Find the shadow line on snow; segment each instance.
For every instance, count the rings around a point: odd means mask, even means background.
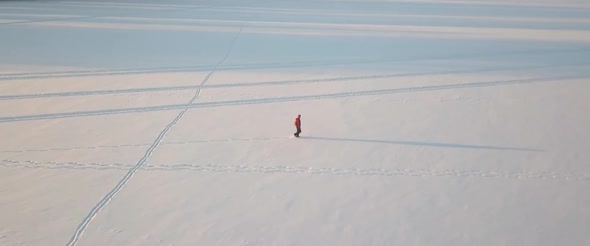
[[[311,137],[303,136],[302,138],[306,139],[324,141],[354,142],[365,143],[389,144],[402,145],[406,145],[426,147],[452,148],[471,149],[496,150],[522,151],[535,152],[544,152],[544,150],[536,149],[525,148],[505,147],[496,146],[480,145],[464,144],[446,143],[432,142],[410,141],[400,141],[386,140],[364,139],[343,138],[323,137]]]
[[[461,74],[480,72],[515,71],[531,69],[552,68],[570,66],[587,65],[587,63],[572,63],[574,64],[550,65],[519,67],[507,67],[487,68],[429,72],[409,73],[370,75],[339,77],[316,79],[284,80],[246,83],[232,83],[212,85],[186,85],[159,87],[151,87],[124,89],[81,91],[46,93],[11,95],[0,95],[0,100],[8,100],[29,99],[42,98],[63,97],[86,96],[111,95],[116,94],[144,93],[168,91],[179,91],[199,89],[229,88],[240,87],[269,86],[289,85],[294,84],[321,83],[338,82],[373,79],[382,79],[434,75]]]
[[[108,14],[110,15],[88,15],[82,16],[60,17],[54,18],[34,19],[20,20],[2,23],[0,23],[0,26],[12,25],[29,24],[60,21],[83,20],[88,20],[104,18],[111,17],[116,17],[119,15]],[[157,9],[139,9],[135,8],[134,10],[126,11],[126,13],[117,13],[120,15],[138,14],[143,13],[156,12],[160,13],[168,11],[175,11],[193,9],[203,9],[210,8],[210,6],[179,6],[181,5],[175,7],[171,6],[165,8]],[[81,4],[80,8],[91,8],[96,6],[89,5],[85,6]],[[62,5],[57,8],[70,8],[75,6]],[[113,5],[112,8],[116,9],[120,9],[122,6]],[[49,4],[44,1],[40,1],[38,2],[34,1],[32,2],[47,4]],[[46,6],[39,6],[40,8],[44,8]],[[35,5],[30,8],[34,9]],[[126,7],[133,9],[129,6]],[[102,7],[108,7],[107,5]]]
[[[0,123],[5,122],[57,119],[90,116],[99,116],[119,114],[135,113],[170,110],[179,110],[187,108],[209,108],[229,106],[238,106],[275,103],[317,100],[365,96],[384,95],[391,94],[430,91],[454,89],[459,89],[474,88],[537,83],[548,82],[554,82],[562,80],[588,78],[586,75],[576,75],[574,76],[562,76],[543,78],[536,78],[500,81],[465,83],[441,85],[422,86],[401,88],[374,90],[345,92],[337,93],[299,96],[276,97],[255,99],[232,100],[187,104],[178,104],[164,105],[145,107],[123,108],[99,110],[80,111],[16,116],[0,117]]]
[[[385,63],[407,62],[414,61],[430,61],[456,59],[483,58],[506,57],[526,55],[574,53],[578,54],[586,52],[590,52],[590,49],[583,47],[560,49],[541,49],[498,51],[494,51],[463,54],[454,54],[448,55],[442,54],[431,57],[417,57],[393,58],[363,59],[356,59],[332,61],[307,61],[285,62],[271,62],[265,63],[243,64],[225,65],[217,68],[218,71],[242,71],[262,69],[295,68],[322,67],[348,65],[365,65]],[[197,66],[181,66],[159,67],[143,68],[121,69],[113,69],[66,71],[47,72],[9,73],[0,74],[0,81],[5,80],[22,80],[77,77],[107,76],[161,73],[195,72],[210,71],[215,65],[199,65]],[[558,66],[561,64],[554,64],[553,65]]]

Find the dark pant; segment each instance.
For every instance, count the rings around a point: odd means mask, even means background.
[[[299,137],[299,135],[301,132],[301,128],[297,128],[297,132],[293,134],[295,135],[293,136]]]

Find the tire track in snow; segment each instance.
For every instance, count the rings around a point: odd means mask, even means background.
[[[27,161],[7,160],[0,160],[0,166],[7,167],[32,168],[30,169],[82,169],[105,170],[127,170],[134,166],[130,164],[112,163],[114,164],[94,163],[89,163],[67,162],[41,162],[26,160]]]
[[[254,166],[236,165],[192,164],[189,163],[185,164],[176,164],[144,165],[141,170],[156,171],[178,171],[185,170],[205,172],[230,173],[247,173],[280,174],[316,175],[337,176],[373,176],[392,177],[396,176],[409,177],[463,177],[486,178],[512,179],[523,180],[527,179],[538,180],[552,180],[590,182],[590,176],[581,174],[564,174],[551,171],[535,172],[486,171],[484,170],[468,170],[448,169],[444,170],[426,169],[410,169],[406,168],[390,169],[366,168],[320,168],[296,166],[268,166],[258,165]],[[97,170],[116,169],[124,169],[132,165],[128,165],[117,163],[113,164],[93,163],[61,162],[40,162],[30,161],[0,160],[0,166],[21,168],[44,169],[93,169]]]
[[[91,150],[100,149],[112,149],[130,147],[136,147],[151,146],[151,144],[145,143],[139,144],[132,144],[110,145],[87,146],[73,147],[64,147],[41,149],[35,149],[13,150],[0,150],[0,153],[16,153],[39,152],[62,151]],[[223,142],[246,141],[268,141],[285,140],[290,137],[264,137],[262,138],[235,138],[221,139],[199,140],[180,141],[166,142],[161,142],[160,145],[181,145],[195,143],[202,143]]]
[[[462,170],[450,169],[444,170],[422,169],[378,169],[356,168],[324,168],[304,167],[282,166],[254,166],[232,165],[209,165],[187,164],[175,164],[171,165],[149,165],[145,166],[146,170],[190,170],[212,172],[243,173],[286,173],[320,175],[368,176],[396,176],[435,177],[440,176],[463,177],[505,178],[510,179],[548,179],[561,180],[590,181],[590,177],[588,176],[569,174],[563,174],[552,172],[532,172],[528,173],[522,172],[504,172],[477,170]]]
[[[562,81],[581,79],[587,79],[589,75],[565,75],[561,76],[557,76],[537,78],[515,79],[500,81],[477,82],[439,85],[430,85],[387,89],[356,91],[309,95],[261,98],[234,100],[218,101],[199,103],[175,104],[144,107],[125,108],[68,112],[43,114],[0,117],[0,123],[8,122],[56,119],[79,117],[97,116],[146,112],[175,110],[189,108],[202,108],[223,107],[253,105],[302,101],[323,100],[365,96],[387,95],[394,94],[422,92],[444,90],[479,88],[502,86],[531,84],[548,83]]]
[[[41,79],[62,78],[83,77],[104,76],[131,75],[141,74],[162,73],[194,72],[195,71],[209,71],[213,69],[227,71],[261,69],[310,67],[323,66],[336,66],[343,65],[366,64],[374,64],[392,62],[392,61],[384,59],[371,60],[365,59],[354,59],[356,60],[338,61],[310,61],[288,62],[261,63],[225,65],[215,68],[215,65],[189,66],[165,67],[137,68],[133,69],[115,69],[93,70],[67,71],[45,72],[19,73],[0,73],[0,81]]]
[[[13,150],[0,150],[0,153],[17,153],[38,152],[63,151],[85,150],[90,150],[108,148],[115,148],[134,147],[149,146],[152,144],[123,144],[119,145],[107,145],[91,146],[69,147],[48,148],[46,149],[35,149]]]
[[[172,127],[179,122],[186,112],[190,109],[189,105],[193,104],[198,98],[201,92],[200,86],[199,87],[184,109],[160,132],[158,136],[147,150],[143,157],[137,162],[117,184],[114,188],[101,199],[92,209],[79,225],[76,229],[70,240],[68,241],[67,245],[71,246],[76,245],[81,236],[84,232],[89,224],[94,218],[110,201],[127,183],[130,179],[146,162],[161,142],[161,141]],[[200,84],[201,86],[205,84],[216,71],[216,68],[224,62],[229,56],[232,51],[237,39],[242,32],[244,26],[241,26],[239,31],[231,41],[230,45],[222,59],[217,63],[212,71],[204,78]]]
[[[326,78],[306,79],[282,80],[256,82],[254,83],[228,83],[213,85],[183,85],[159,87],[149,87],[122,89],[101,90],[79,91],[54,92],[44,93],[5,95],[0,95],[0,100],[9,100],[30,99],[41,98],[64,97],[109,95],[124,94],[145,93],[169,91],[180,91],[210,88],[229,88],[244,87],[267,86],[295,85],[299,84],[318,83],[329,83],[353,81],[373,80],[380,79],[410,77],[438,75],[471,73],[480,72],[492,72],[526,70],[553,68],[557,66],[524,66],[515,68],[514,66],[475,69],[465,69],[424,72],[402,73],[379,74],[352,76],[343,76]],[[588,64],[571,63],[563,66],[584,66]],[[221,70],[218,67],[217,71]]]

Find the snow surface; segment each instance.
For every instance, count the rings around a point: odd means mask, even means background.
[[[256,0],[74,1],[0,1],[0,231],[0,245],[590,245],[590,113],[590,2],[583,0],[473,0],[331,0],[275,1]],[[303,137],[293,138],[293,118],[302,114]]]

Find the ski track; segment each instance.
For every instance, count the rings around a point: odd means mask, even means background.
[[[571,181],[586,182],[590,181],[590,176],[578,174],[566,174],[549,171],[539,172],[510,172],[478,170],[465,170],[449,169],[445,170],[400,168],[396,169],[356,168],[320,168],[282,165],[274,166],[254,165],[256,166],[235,165],[193,164],[188,163],[184,164],[173,164],[147,165],[141,166],[142,170],[153,171],[180,171],[184,170],[206,172],[229,173],[247,173],[280,174],[316,175],[337,176],[370,176],[393,177],[397,176],[414,177],[463,177],[486,178],[512,179],[525,180],[548,180]],[[40,169],[64,169],[125,170],[132,165],[116,163],[112,164],[96,163],[60,162],[40,162],[32,161],[0,160],[0,166],[6,167]]]
[[[202,90],[199,88],[183,110],[163,129],[143,156],[127,173],[117,184],[114,188],[101,199],[83,220],[76,229],[70,240],[68,241],[67,245],[72,246],[77,244],[77,243],[89,224],[94,218],[126,184],[140,168],[144,165],[170,129],[179,121],[190,108],[189,106],[197,100]],[[222,64],[229,56],[232,51],[236,41],[243,29],[243,24],[239,31],[231,41],[229,46],[224,56],[215,66],[216,67]],[[202,81],[199,85],[203,86],[216,71],[215,67]]]

